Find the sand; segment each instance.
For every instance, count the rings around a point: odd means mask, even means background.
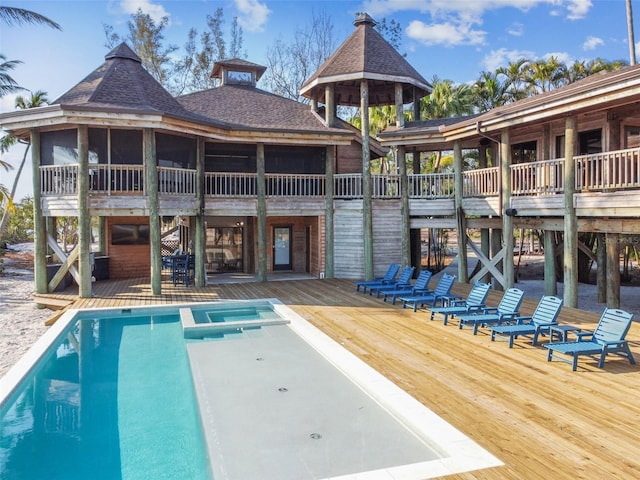
[[[0,276],[0,377],[4,375],[47,329],[44,322],[55,313],[47,309],[38,309],[33,302],[34,280],[32,268],[33,244],[10,245],[10,251],[2,258],[5,267]],[[515,286],[524,290],[527,297],[539,298],[544,294],[543,269],[543,256],[523,256],[519,270],[518,281]],[[596,285],[579,284],[579,308],[600,313],[606,306],[597,302]],[[634,313],[640,320],[640,286],[621,286],[621,308]],[[558,283],[558,296],[562,298],[563,285]]]

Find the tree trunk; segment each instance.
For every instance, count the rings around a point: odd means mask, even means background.
[[[17,171],[10,194],[11,198],[14,199],[17,188],[18,182],[26,160],[30,145],[27,143],[23,158]],[[3,234],[7,224],[9,217],[9,209],[5,207],[5,209],[0,220],[0,239]],[[38,172],[34,172],[35,175]]]

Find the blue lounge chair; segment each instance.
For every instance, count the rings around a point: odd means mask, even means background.
[[[430,320],[433,320],[435,314],[439,314],[443,315],[443,324],[447,326],[449,315],[450,317],[476,312],[485,307],[484,303],[488,294],[491,285],[487,283],[476,282],[470,291],[466,299],[456,300],[451,300],[449,306],[437,307],[431,308]]]
[[[549,333],[549,328],[558,324],[558,318],[563,302],[563,300],[554,296],[543,296],[532,316],[526,317],[516,317],[516,324],[496,326],[491,328],[491,339],[493,342],[497,338],[503,338],[509,341],[509,348],[512,348],[514,339],[520,336],[532,336],[532,345],[536,346],[539,334]]]
[[[504,294],[498,306],[494,307],[484,308],[479,312],[475,314],[463,315],[459,316],[459,328],[468,327],[473,328],[473,334],[476,335],[480,325],[484,326],[491,325],[499,325],[505,322],[512,321],[518,314],[520,305],[523,299],[524,293],[522,290],[515,288],[509,288]]]
[[[593,332],[577,332],[578,337],[576,342],[548,343],[544,345],[548,350],[548,361],[551,361],[557,352],[572,357],[571,361],[558,356],[557,359],[572,364],[572,370],[576,372],[579,355],[593,356],[600,355],[598,367],[603,368],[607,353],[614,353],[628,359],[632,366],[636,363],[625,337],[631,325],[633,314],[623,310],[606,308],[603,313],[596,328]]]
[[[369,281],[362,281],[356,282],[356,291],[359,291],[361,286],[364,294],[367,290],[370,286],[376,286],[388,284],[393,283],[400,269],[399,265],[395,264],[391,264],[383,277],[379,277],[373,280]]]
[[[448,274],[443,274],[437,286],[433,291],[426,294],[422,294],[410,296],[399,296],[403,303],[403,308],[405,308],[409,305],[412,305],[415,312],[419,306],[421,307],[427,304],[434,305],[439,301],[443,301],[454,296],[449,293],[453,285],[455,278],[456,277]]]
[[[369,287],[369,295],[373,295],[375,293],[377,298],[379,298],[381,293],[385,291],[390,291],[401,288],[411,288],[411,279],[413,275],[415,268],[411,266],[406,266],[402,271],[397,281],[391,283],[386,285],[374,286]]]
[[[398,289],[390,291],[383,291],[383,299],[386,303],[388,297],[390,297],[392,304],[396,304],[396,298],[403,295],[413,295],[426,294],[429,292],[428,288],[428,284],[432,276],[432,272],[428,270],[422,270],[412,287]]]

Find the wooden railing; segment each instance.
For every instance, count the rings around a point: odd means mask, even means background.
[[[40,166],[41,195],[45,196],[58,195],[77,195],[77,186],[78,164],[73,165],[51,166]]]
[[[499,194],[500,186],[500,171],[499,167],[491,167],[482,169],[463,171],[463,197],[479,197],[496,196]]]
[[[543,195],[561,193],[564,189],[564,159],[556,159],[552,160],[540,161],[511,165],[512,195]]]
[[[575,173],[576,191],[590,191],[597,190],[604,191],[614,189],[635,188],[640,187],[640,148],[629,149],[575,157],[576,164]]]
[[[196,195],[196,170],[162,167],[158,167],[158,193],[166,195]]]
[[[640,148],[575,157],[575,181],[576,191],[606,191],[616,189],[640,188]],[[512,194],[520,196],[536,196],[562,193],[564,189],[564,159],[549,160],[511,165]],[[93,192],[112,194],[135,193],[144,194],[144,167],[140,165],[100,165],[90,164],[89,169],[89,189]],[[266,195],[272,197],[324,197],[326,192],[326,175],[280,174],[265,174]],[[257,197],[257,175],[253,173],[218,173],[206,172],[204,180],[204,196],[225,197]],[[409,198],[418,199],[452,198],[455,190],[455,173],[449,173],[407,175]],[[78,165],[40,166],[41,192],[43,196],[64,195],[77,195]],[[196,170],[188,169],[158,167],[158,192],[162,195],[173,195],[192,196],[196,194]],[[463,171],[464,197],[481,197],[498,196],[500,189],[500,167]],[[363,179],[361,174],[335,174],[334,179],[334,197],[338,199],[363,199]],[[371,176],[372,198],[382,198],[393,199],[401,197],[401,176],[396,174],[383,175],[375,174]]]
[[[448,198],[454,196],[455,176],[453,173],[436,173],[434,174],[417,174],[408,176],[409,198],[416,198],[431,199],[436,198]]]

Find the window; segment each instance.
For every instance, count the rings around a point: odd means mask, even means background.
[[[111,226],[111,245],[144,245],[149,244],[149,225],[137,225],[115,224]]]
[[[601,129],[596,129],[598,130],[594,130],[583,132],[578,133],[579,148],[578,155],[584,155],[600,153],[602,152],[602,138]]]
[[[158,167],[168,167],[190,169],[194,169],[196,162],[196,141],[190,138],[178,136],[156,133],[156,154]]]
[[[512,164],[525,163],[529,162],[533,162],[537,160],[537,141],[531,141],[512,145]]]
[[[229,70],[227,73],[227,83],[232,84],[236,84],[253,85],[253,76],[252,72],[242,71],[237,71]]]
[[[640,127],[636,126],[626,126],[624,130],[624,136],[625,134],[624,143],[624,148],[633,148],[640,147]]]
[[[136,130],[118,130],[110,129],[111,139],[111,164],[134,165],[143,165],[142,131]]]

